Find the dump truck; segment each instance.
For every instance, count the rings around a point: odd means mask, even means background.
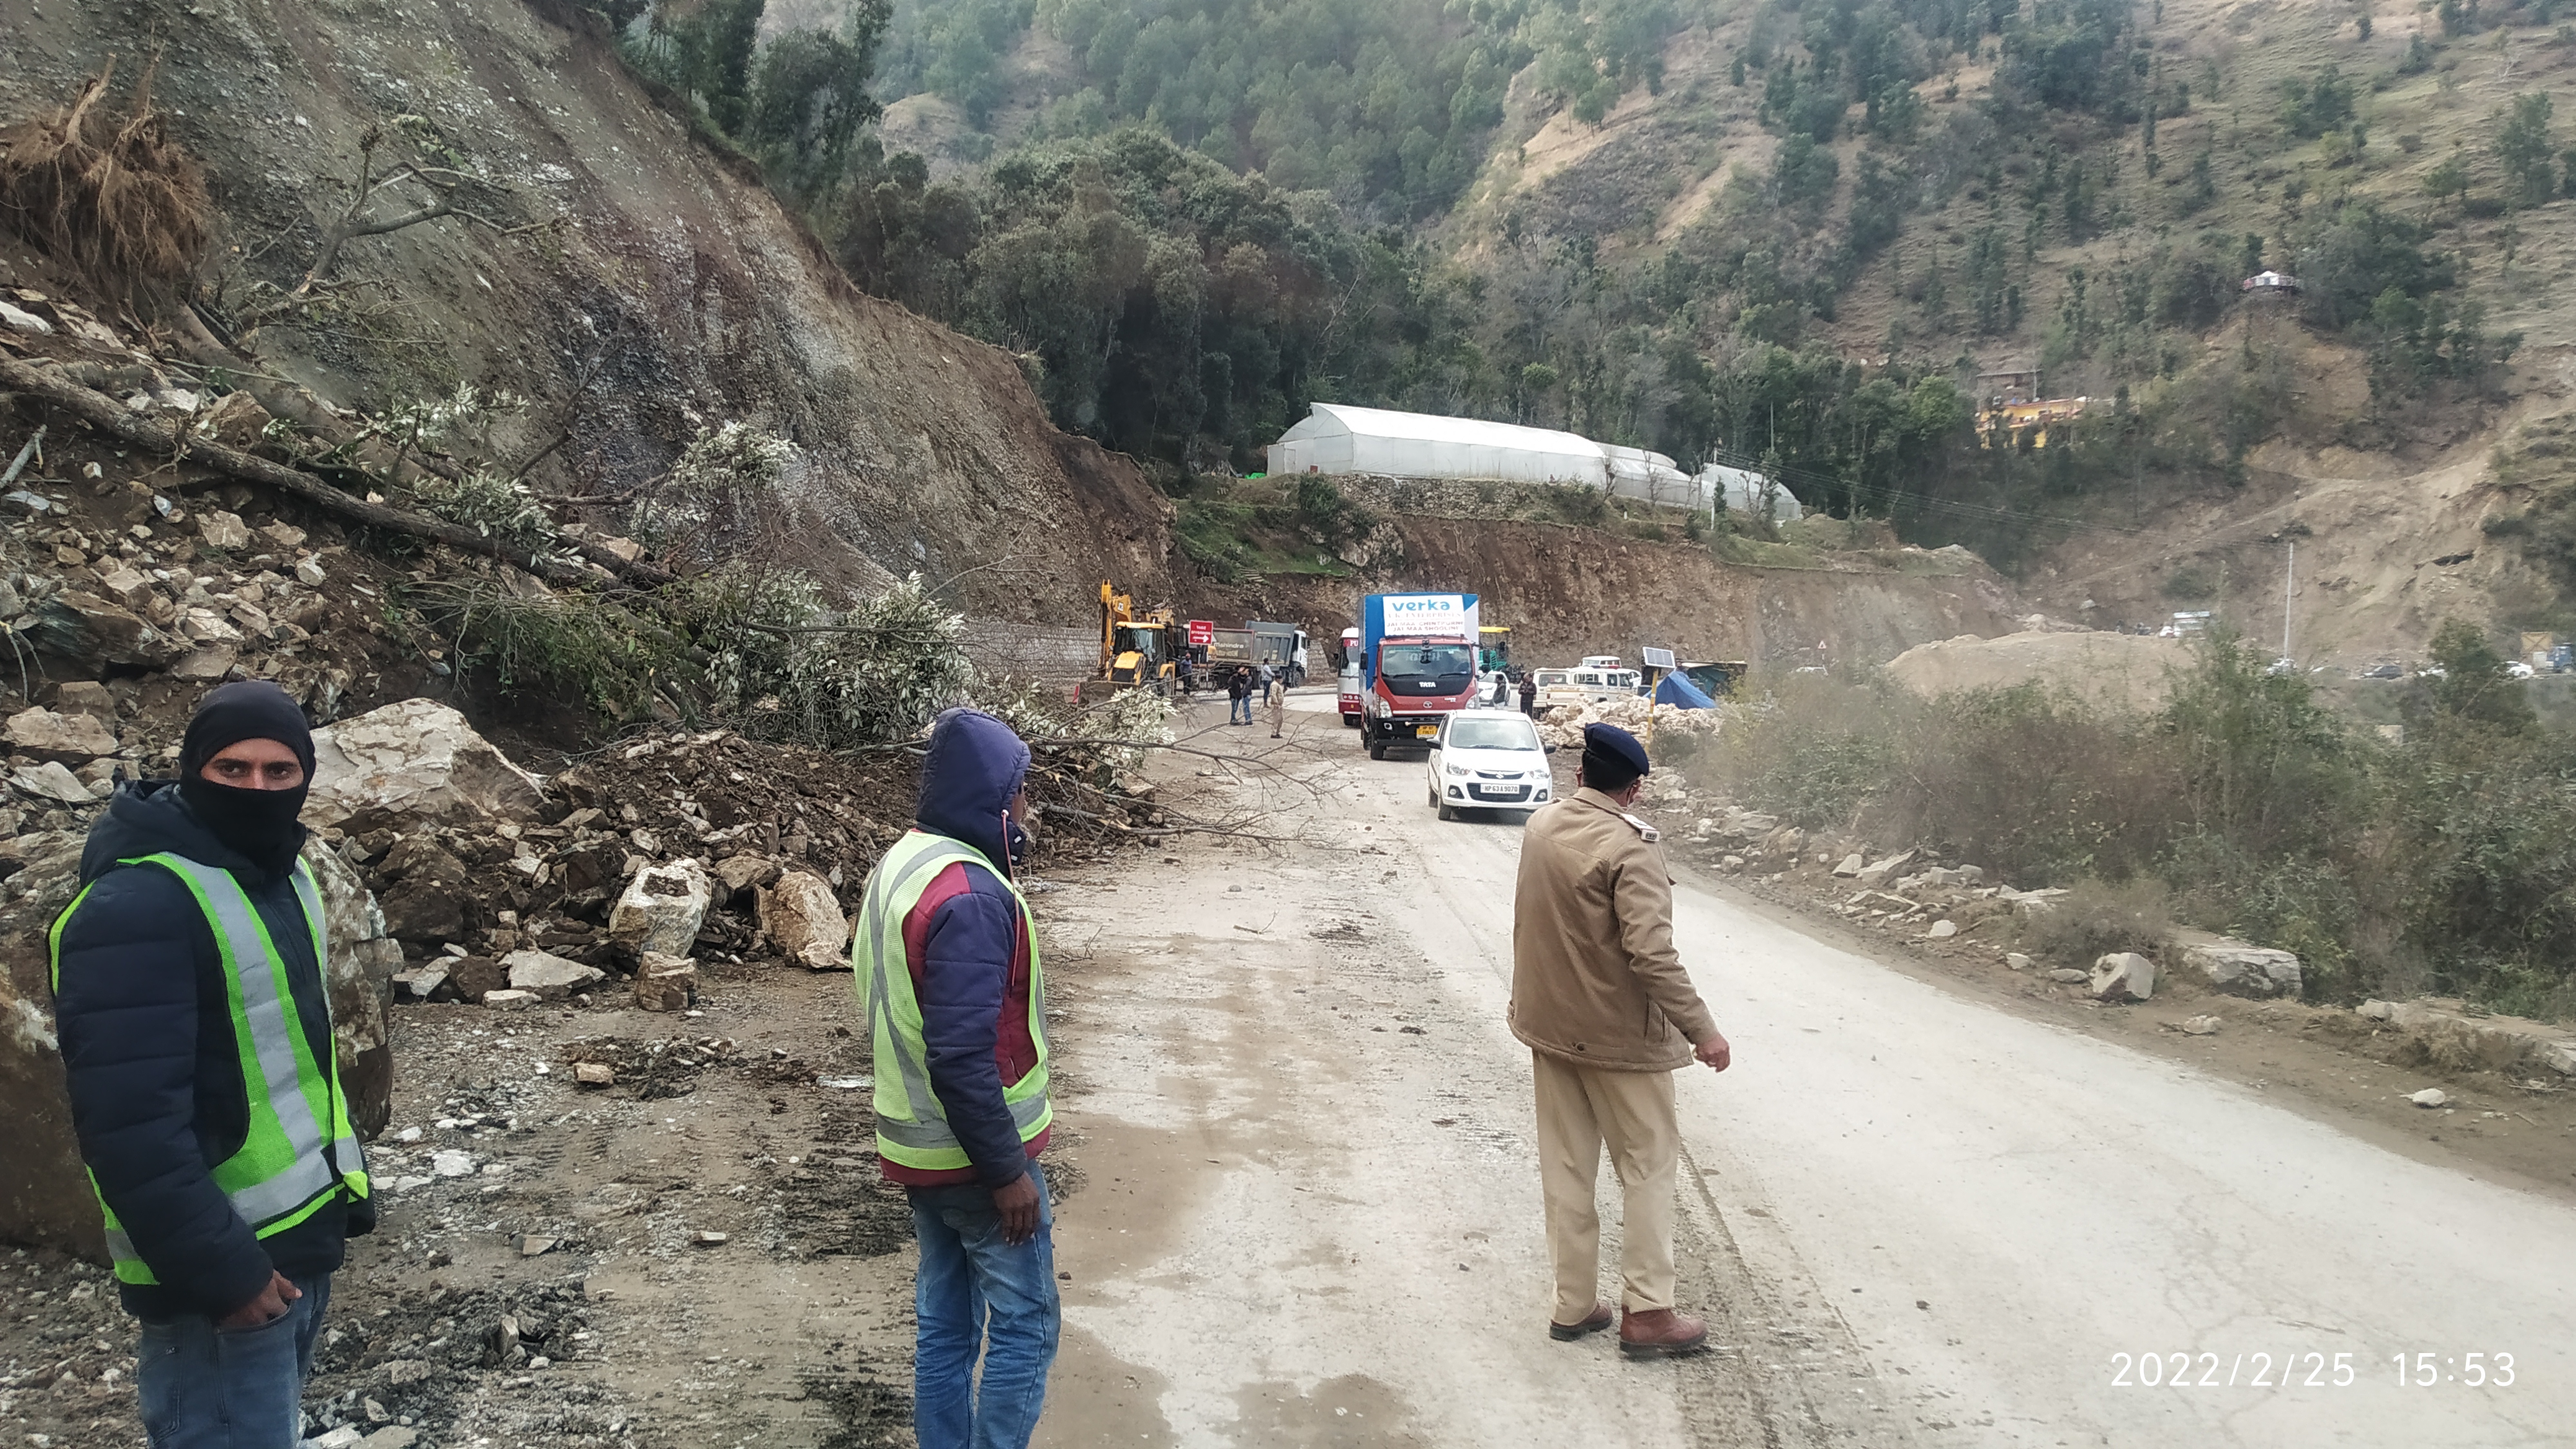
[[[1208,669],[1220,671],[1239,666],[1256,668],[1266,661],[1294,687],[1304,683],[1308,669],[1308,637],[1303,628],[1292,624],[1255,620],[1240,628],[1216,628],[1206,649],[1205,662]]]

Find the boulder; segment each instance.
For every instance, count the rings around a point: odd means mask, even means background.
[[[1903,865],[1913,859],[1916,852],[1910,850],[1873,862],[1857,872],[1856,879],[1861,887],[1874,889],[1885,885]]]
[[[360,833],[383,827],[410,828],[426,823],[470,824],[531,817],[544,803],[541,783],[476,733],[456,710],[431,700],[416,698],[398,702],[315,731],[316,780],[303,818],[310,824]]]
[[[534,993],[515,989],[502,989],[485,993],[481,1003],[488,1008],[499,1010],[523,1010],[535,1004],[539,999]]]
[[[2433,1109],[2446,1106],[2450,1100],[2446,1092],[2438,1088],[2425,1088],[2408,1095],[2407,1100],[2420,1108]]]
[[[779,878],[781,865],[769,857],[751,854],[728,856],[716,866],[716,878],[721,890],[721,899],[731,900],[745,890],[768,885]]]
[[[363,1138],[371,1139],[384,1129],[391,1117],[392,1051],[384,1013],[392,994],[392,976],[403,964],[400,946],[390,936],[384,916],[360,877],[337,852],[315,840],[303,852],[323,901],[328,962],[328,981],[340,1072],[352,1123]]]
[[[831,887],[819,877],[801,870],[782,873],[776,885],[759,893],[759,917],[762,931],[782,956],[818,971],[845,969],[850,926]]]
[[[2300,995],[2303,986],[2299,959],[2290,952],[2256,946],[2233,938],[2210,936],[2195,932],[2178,934],[2184,966],[2198,973],[2212,988],[2227,994],[2256,998]]]
[[[65,804],[84,805],[95,803],[97,798],[92,789],[58,761],[47,761],[37,765],[17,768],[11,775],[11,784],[24,794]]]
[[[448,959],[443,963],[447,969],[450,983],[459,999],[479,1005],[491,992],[509,988],[509,973],[501,963],[489,957],[467,956]]]
[[[53,704],[54,711],[63,715],[87,715],[106,723],[112,728],[118,716],[114,695],[105,685],[92,681],[70,681],[58,686]]]
[[[0,1100],[9,1103],[10,1130],[0,1134],[0,1240],[55,1246],[104,1262],[101,1220],[73,1140],[53,1019],[47,930],[75,893],[82,835],[63,831],[0,883]],[[317,843],[306,851],[324,902],[328,959],[326,972],[334,1019],[337,1061],[353,1124],[364,1137],[378,1133],[389,1119],[391,1074],[383,1005],[398,956],[362,883],[335,854]]]
[[[1838,877],[1850,878],[1859,876],[1865,867],[1865,859],[1860,853],[1855,852],[1845,856],[1834,868],[1833,874]]]
[[[232,672],[239,659],[239,646],[229,642],[208,644],[191,650],[168,667],[167,671],[172,678],[187,681],[210,682],[222,680]]]
[[[198,515],[199,535],[208,548],[230,551],[246,548],[251,540],[251,533],[244,520],[236,514],[221,510],[209,510]]]
[[[391,934],[400,940],[436,944],[465,940],[480,914],[480,894],[468,867],[424,832],[402,837],[377,866],[382,907]]]
[[[641,864],[610,909],[606,933],[610,944],[635,960],[648,951],[674,957],[687,957],[693,954],[695,938],[711,902],[711,883],[706,870],[693,859],[684,858],[667,865]]]
[[[67,764],[77,764],[116,753],[119,742],[100,719],[90,714],[60,714],[44,708],[32,708],[9,717],[3,727],[8,745],[22,753]]]
[[[108,665],[127,665],[160,669],[188,651],[188,642],[160,631],[132,612],[96,594],[78,590],[64,590],[38,606],[34,612],[36,623],[29,636],[37,649],[77,663],[93,675],[104,673]]]
[[[425,1002],[438,999],[443,991],[450,996],[454,994],[448,987],[450,972],[445,966],[433,964],[415,970],[397,972],[393,978],[400,999],[415,1002]]]
[[[574,1078],[578,1086],[603,1087],[614,1085],[616,1078],[614,1069],[606,1064],[589,1062],[577,1063],[574,1070]]]
[[[2107,1002],[2135,1002],[2149,1000],[2154,988],[2158,968],[2152,959],[2135,952],[2105,954],[2097,960],[2090,974],[2088,985],[2092,997]]]
[[[528,992],[541,1000],[558,1002],[607,978],[607,973],[599,969],[537,949],[523,949],[504,956],[500,963],[507,971],[509,989]]]
[[[657,952],[648,952],[643,955],[634,983],[634,1003],[643,1010],[659,1012],[676,1012],[688,1009],[695,997],[698,974],[696,963],[692,959],[670,956]]]
[[[99,579],[99,590],[103,596],[130,610],[141,611],[154,594],[153,583],[150,577],[128,566],[120,565],[106,566]]]
[[[2018,952],[2008,952],[2005,956],[2005,961],[2009,969],[2019,972],[2026,972],[2031,970],[2034,964],[2033,959],[2026,954]]]
[[[1960,928],[1956,921],[1947,919],[1934,921],[1927,934],[1930,939],[1945,939],[1956,936],[1959,932]]]

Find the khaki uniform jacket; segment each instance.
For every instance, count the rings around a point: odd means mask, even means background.
[[[1514,1033],[1528,1046],[1573,1064],[1602,1070],[1671,1071],[1691,1063],[1695,1044],[1716,1033],[1714,1019],[1693,986],[1673,945],[1671,878],[1660,851],[1608,796],[1587,787],[1534,813],[1523,836],[1515,905],[1515,978],[1509,1019]]]

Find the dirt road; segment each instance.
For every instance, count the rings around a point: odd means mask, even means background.
[[[1494,818],[1440,825],[1424,805],[1419,761],[1367,762],[1323,699],[1303,699],[1283,765],[1311,786],[1259,785],[1293,845],[1195,844],[1042,901],[1060,970],[1065,1104],[1086,1183],[1062,1218],[1068,1333],[1044,1436],[1046,1444],[1344,1444],[2503,1445],[2565,1442],[2576,1312],[2576,1214],[2562,1204],[2402,1158],[2187,1066],[1991,1008],[1827,945],[1731,900],[1685,886],[1677,908],[1686,959],[1737,1046],[1734,1071],[1685,1074],[1685,1296],[1711,1311],[1721,1352],[1686,1365],[1627,1365],[1607,1341],[1551,1342],[1524,1052],[1504,1027],[1517,826]],[[2397,1354],[2431,1354],[2432,1387],[2398,1386]],[[1209,793],[1220,784],[1182,769],[1173,789]],[[1220,727],[1205,738],[1248,749],[1271,745]]]

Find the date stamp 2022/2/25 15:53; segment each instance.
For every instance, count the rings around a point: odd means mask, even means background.
[[[2228,1353],[2210,1351],[2116,1352],[2110,1355],[2110,1387],[2287,1390],[2348,1388],[2364,1381],[2365,1376],[2411,1388],[2510,1389],[2517,1381],[2515,1357],[2511,1352],[2481,1351],[2446,1353],[2435,1351],[2391,1352],[2377,1355],[2352,1351],[2291,1351],[2281,1354],[2259,1351]]]

